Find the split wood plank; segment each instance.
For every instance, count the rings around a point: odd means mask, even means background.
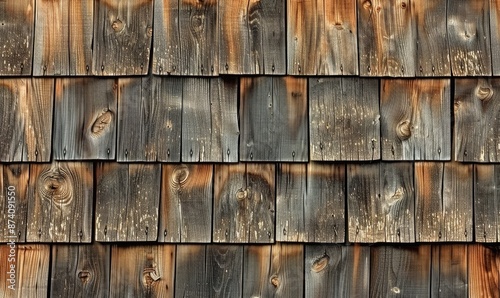
[[[415,204],[414,202],[413,167],[412,163],[398,163],[358,164],[348,164],[347,181],[347,193],[349,241],[370,243],[377,242],[415,242],[414,217]]]
[[[496,76],[500,75],[500,15],[500,0],[490,0],[490,5],[489,9],[490,21],[491,46],[492,75]]]
[[[468,271],[467,256],[468,245],[464,244],[460,244],[446,245],[432,245],[431,288],[430,293],[432,297],[467,297],[468,289]],[[429,296],[429,292],[425,294]]]
[[[238,140],[239,136],[237,98],[238,83],[236,79],[232,78],[185,78],[183,84],[182,129],[182,152],[181,154],[183,162],[238,162]]]
[[[358,52],[356,6],[356,1],[328,0],[316,0],[310,1],[288,0],[288,73],[294,75],[358,75]]]
[[[471,244],[467,246],[468,258],[468,287],[469,291],[468,293],[469,297],[498,297],[500,294],[500,251],[498,246],[491,247],[478,244]]]
[[[382,80],[381,95],[381,117],[382,159],[387,160],[451,160],[451,139],[450,80],[446,79],[432,80],[389,80]]]
[[[94,0],[77,0],[70,1],[58,0],[54,1],[36,0],[35,34],[34,41],[33,66],[33,76],[56,75],[64,76],[67,75],[89,75],[92,71],[92,49]]]
[[[98,163],[96,170],[96,190],[95,235],[97,241],[156,241],[158,230],[158,214],[160,194],[160,183],[161,169],[159,164],[130,164],[108,163]]]
[[[22,76],[31,75],[32,69],[33,42],[34,32],[34,0],[19,0],[15,1],[2,1],[0,4],[0,35],[2,38],[0,41],[0,75],[3,76]]]
[[[379,79],[343,78],[309,78],[309,92],[310,96],[309,105],[310,131],[310,142],[311,160],[333,161],[342,160],[375,160],[380,159],[380,134]]]
[[[275,238],[275,169],[274,164],[266,164],[241,163],[237,164],[215,164],[214,183],[213,236],[213,242],[248,243],[273,243]]]
[[[116,128],[117,118],[117,79],[91,78],[66,78],[56,80],[53,150],[54,159],[59,160],[109,159],[115,159]]]
[[[160,0],[155,2],[153,57],[152,65],[154,74],[165,75],[208,76],[217,76],[219,72],[219,33],[217,16],[219,0],[198,1],[194,0]]]
[[[93,189],[93,164],[77,162],[54,162],[50,164],[31,164],[29,173],[28,194],[27,242],[78,242],[87,243],[92,241]]]
[[[370,248],[366,246],[355,245],[351,246],[331,245],[305,245],[305,297],[325,298],[330,297],[369,297],[370,273]]]
[[[162,185],[160,209],[159,236],[159,242],[193,242],[198,243],[211,242],[212,227],[213,165],[209,164],[167,164],[162,166]]]
[[[129,162],[133,161],[150,162],[158,161],[165,162],[180,162],[181,141],[182,89],[183,79],[149,76],[148,77],[119,79],[118,116],[117,157],[118,162],[125,161]]]
[[[6,242],[13,241],[17,243],[21,243],[26,241],[27,220],[28,212],[28,197],[27,193],[30,175],[29,174],[29,164],[24,163],[22,164],[6,164],[0,165],[0,210],[3,210],[0,220],[0,242]]]
[[[482,165],[476,164],[474,177],[475,181],[474,186],[474,213],[475,235],[475,241],[480,242],[500,242],[500,165]]]
[[[277,243],[273,245],[257,246],[250,245],[244,247],[243,268],[243,297],[299,297],[303,295],[304,291],[304,246],[300,244]]]
[[[387,1],[379,0],[357,0],[358,18],[359,61],[360,75],[365,76],[386,76],[409,77],[415,76],[416,72],[416,59],[417,55],[416,36],[416,27],[413,12],[413,3],[409,0],[391,0]]]
[[[308,131],[307,108],[307,82],[306,78],[282,77],[271,77],[246,77],[241,79],[240,92],[240,114],[241,120],[240,161],[288,161],[299,162],[308,160]]]
[[[95,2],[94,22],[93,55],[92,63],[93,67],[93,73],[96,75],[110,75],[114,76],[127,75],[144,75],[148,73],[153,29],[153,0],[99,0]]]
[[[50,162],[51,150],[52,124],[54,84],[54,79],[30,79],[0,79],[0,161],[5,162]]]
[[[473,166],[470,164],[461,164],[457,162],[437,163],[439,162],[415,162],[415,181],[416,195],[415,230],[417,242],[426,242],[449,241],[457,242],[462,241],[472,241],[473,237],[473,175]]]
[[[285,52],[286,41],[285,24],[285,0],[269,1],[227,0],[219,0],[219,34],[220,38],[219,51],[219,72],[226,74],[279,74],[284,75],[286,71]]]
[[[462,161],[485,162],[500,162],[500,79],[488,79],[482,78],[480,79],[457,79],[455,85],[454,107],[455,121],[454,137],[455,151],[455,160]]]
[[[173,245],[161,245],[138,245],[131,246],[117,245],[113,245],[111,249],[111,262],[110,297],[174,297],[174,278],[176,275],[175,261],[176,247]]]
[[[299,242],[345,242],[345,165],[312,163],[306,164],[296,164],[284,163],[278,165],[277,174],[276,225],[277,232],[276,241]]]
[[[491,54],[489,4],[490,0],[479,0],[475,1],[461,0],[448,0],[447,11],[447,30],[452,72],[453,76],[492,76],[492,56]]]
[[[52,245],[52,256],[50,297],[109,297],[110,277],[110,265],[111,261],[110,246],[101,244],[96,241],[89,245]],[[126,263],[131,259],[127,259]]]

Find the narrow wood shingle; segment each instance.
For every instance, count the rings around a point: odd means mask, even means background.
[[[0,217],[0,242],[8,242],[13,241],[17,243],[21,243],[26,241],[27,222],[28,210],[28,187],[30,176],[29,167],[31,166],[27,163],[19,163],[15,164],[0,164],[0,188],[2,191],[0,194],[0,210],[3,210]]]
[[[452,245],[436,245],[432,246],[432,260],[431,271],[430,273],[432,278],[430,295],[433,297],[467,297],[468,289],[468,275],[467,252],[469,245],[459,244],[454,244]]]
[[[500,293],[500,250],[494,246],[485,246],[477,244],[467,245],[468,276],[467,285],[469,298],[478,295],[482,295],[485,297],[494,297]]]
[[[500,242],[500,165],[482,165],[476,164],[474,167],[475,171],[474,180],[474,215],[475,237],[475,241],[480,242]]]

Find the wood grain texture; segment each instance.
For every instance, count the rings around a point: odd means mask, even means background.
[[[57,160],[111,159],[115,158],[116,131],[117,121],[117,81],[113,79],[92,78],[70,79],[56,79],[55,96],[53,151],[53,158]]]
[[[305,297],[325,298],[330,297],[367,297],[369,294],[370,278],[370,247],[357,245],[351,246],[329,245],[305,245],[305,282]]]
[[[53,79],[0,79],[0,161],[5,162],[46,162],[50,161],[51,151],[52,123],[54,83]]]
[[[28,210],[28,198],[27,193],[30,175],[29,174],[29,164],[25,163],[23,164],[4,164],[0,165],[0,209],[2,212],[0,218],[0,242],[6,242],[13,241],[17,243],[21,243],[26,241],[27,220]]]
[[[328,0],[316,0],[310,1],[288,0],[287,44],[288,54],[288,74],[297,75],[358,75],[358,50],[356,10],[356,1]]]
[[[486,0],[469,1],[465,0],[448,0],[447,9],[447,28],[452,74],[454,76],[489,76],[492,74],[489,9],[490,1]]]
[[[308,132],[307,109],[307,82],[305,78],[283,77],[271,77],[247,77],[241,78],[240,93],[240,123],[241,127],[240,148],[240,161],[292,161],[296,162],[308,160]]]
[[[93,71],[94,75],[144,75],[148,73],[153,30],[153,0],[97,0],[95,3],[94,22],[93,55],[92,61]]]
[[[391,0],[387,1],[377,0],[357,0],[358,15],[359,67],[360,76],[384,76],[411,77],[416,75],[416,60],[417,48],[415,40],[417,36],[412,1],[408,0]]]
[[[431,284],[431,291],[430,293],[432,297],[467,297],[468,289],[468,274],[467,255],[468,245],[455,244],[451,245],[433,245],[432,249]]]
[[[379,85],[378,79],[344,78],[309,78],[309,95],[310,142],[311,160],[333,161],[342,160],[373,160],[380,159],[380,136]]]
[[[482,165],[476,164],[474,167],[475,174],[474,175],[474,211],[475,241],[480,242],[500,242],[500,165]]]
[[[498,246],[485,246],[478,244],[472,244],[467,246],[468,260],[468,293],[469,297],[496,297],[500,296],[500,251]]]
[[[229,74],[286,74],[285,49],[286,44],[285,21],[285,0],[260,1],[252,0],[220,0],[218,13],[219,31],[219,67],[220,73]]]
[[[482,79],[457,79],[454,98],[454,118],[455,122],[454,137],[453,143],[455,144],[455,160],[462,161],[485,162],[500,162],[500,79],[496,78],[492,79],[480,78]]]
[[[96,169],[96,191],[95,236],[97,241],[156,241],[158,230],[158,214],[160,195],[160,185],[161,169],[159,164],[129,164],[107,163],[98,163]]]
[[[491,47],[492,74],[492,75],[497,76],[500,74],[500,29],[499,31],[500,25],[500,0],[490,0],[489,4],[490,6],[489,13],[490,21]]]
[[[175,263],[176,247],[172,245],[163,245],[136,245],[132,246],[118,245],[113,245],[111,249],[111,262],[110,297],[174,297],[174,278],[176,275],[176,267]]]
[[[182,129],[182,151],[181,158],[183,162],[238,162],[238,140],[239,136],[237,102],[237,95],[238,81],[232,78],[185,78],[183,84]]]
[[[266,164],[241,163],[235,164],[215,164],[214,181],[213,234],[213,242],[248,243],[273,243],[275,238],[275,169],[274,164]]]
[[[117,155],[117,161],[166,162],[180,162],[181,138],[182,94],[182,79],[151,76],[138,78],[119,78],[118,114]]]
[[[51,278],[50,297],[109,297],[110,267],[111,259],[110,246],[95,242],[89,245],[52,245]]]
[[[160,209],[159,236],[159,242],[193,242],[198,243],[211,242],[212,224],[213,170],[214,166],[210,164],[167,164],[162,166],[162,185]]]
[[[34,4],[35,0],[20,0],[18,1],[3,1],[0,4],[0,36],[3,36],[0,40],[0,75],[5,76],[9,76],[30,75],[32,71],[32,67],[34,19]]]
[[[78,0],[68,1],[60,0],[56,1],[36,0],[35,30],[33,60],[33,75],[37,76],[52,75],[89,75],[92,71],[92,48],[93,26],[94,0]]]
[[[450,81],[446,79],[432,80],[392,80],[388,79],[381,82],[381,135],[382,159],[387,160],[449,160],[451,156],[451,140]]]

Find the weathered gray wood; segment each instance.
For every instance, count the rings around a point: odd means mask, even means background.
[[[94,0],[74,0],[70,1],[58,0],[54,1],[36,0],[35,33],[34,42],[33,65],[33,75],[37,76],[48,75],[89,75],[92,71],[92,45]]]
[[[305,245],[305,297],[325,298],[330,297],[368,297],[369,293],[370,277],[370,248],[367,246],[313,245]]]
[[[213,238],[213,242],[252,243],[274,243],[275,219],[275,168],[273,164],[241,164],[223,164],[215,165],[214,184]]]
[[[70,79],[56,79],[53,149],[54,160],[110,159],[115,159],[115,154],[117,112],[117,81],[113,79],[92,78]]]
[[[288,73],[295,75],[358,75],[358,56],[356,6],[356,1],[328,0],[315,0],[306,2],[298,0],[288,0],[288,58]]]
[[[158,231],[158,214],[160,194],[160,185],[161,169],[158,164],[129,164],[107,163],[98,163],[96,170],[96,189],[95,236],[97,241],[156,241]]]
[[[490,18],[490,22],[491,44],[491,51],[492,71],[492,75],[496,76],[500,75],[500,0],[490,0],[489,14]]]
[[[211,297],[242,297],[243,251],[243,246],[237,246],[211,245],[207,247],[207,253],[208,257],[206,266],[209,271],[211,279]]]
[[[322,160],[326,161],[343,160],[373,160],[380,159],[380,136],[379,85],[378,79],[340,78],[309,78],[309,94],[310,142],[311,160]]]
[[[53,79],[0,79],[0,161],[5,162],[29,162],[33,161],[42,162],[50,162],[51,148],[52,124],[54,83]]]
[[[491,54],[489,4],[490,0],[478,0],[474,1],[462,0],[447,0],[447,30],[452,72],[453,76],[490,76],[492,72]]]
[[[110,275],[110,266],[111,258],[109,245],[103,245],[96,242],[90,245],[56,245],[52,246],[51,278],[50,297],[104,297],[109,297]]]
[[[468,258],[467,268],[468,272],[468,280],[467,284],[469,289],[468,293],[469,297],[498,297],[500,294],[500,250],[496,247],[490,247],[478,244],[470,244],[467,246]]]
[[[415,76],[416,72],[416,59],[417,55],[416,36],[416,27],[413,12],[413,5],[412,1],[406,0],[391,0],[387,1],[379,0],[357,0],[358,20],[359,61],[360,75],[365,76],[396,76],[400,77],[404,76],[408,77]]]
[[[238,162],[238,140],[239,134],[237,104],[237,91],[238,85],[237,80],[230,78],[185,78],[183,86],[182,127],[182,162]]]
[[[500,162],[500,79],[482,79],[457,79],[455,86],[454,104],[455,124],[454,132],[455,156],[455,160],[462,161],[487,162]]]
[[[219,59],[219,72],[226,74],[286,74],[285,51],[286,42],[285,23],[285,0],[269,1],[225,0],[219,0],[218,24],[220,29]]]
[[[0,40],[0,75],[30,75],[32,70],[32,66],[34,19],[34,0],[20,0],[16,1],[2,1],[0,4],[0,36],[3,36]]]
[[[206,245],[192,245],[177,245],[175,280],[175,288],[174,292],[176,298],[193,297],[210,297],[211,291],[211,273],[206,266],[206,260],[209,258]]]
[[[182,85],[183,79],[177,78],[165,78],[153,76],[148,77],[119,79],[120,90],[118,116],[117,161],[157,161],[180,162],[181,138],[182,94]]]
[[[451,156],[451,122],[450,99],[450,81],[446,79],[438,80],[382,80],[381,95],[381,133],[382,159],[387,160],[449,160]]]
[[[159,239],[160,242],[193,242],[202,243],[211,241],[212,225],[213,169],[213,165],[207,164],[168,164],[162,166],[162,187],[160,208]]]
[[[111,251],[111,262],[110,297],[174,297],[174,278],[176,275],[176,268],[175,261],[176,247],[173,245],[153,245],[131,246],[113,245]]]
[[[0,242],[8,242],[13,241],[17,243],[21,243],[26,241],[27,218],[28,210],[28,200],[27,191],[30,177],[29,172],[29,164],[24,163],[22,164],[6,164],[0,165],[0,210],[2,210],[0,218]]]
[[[432,278],[431,283],[431,291],[430,293],[432,297],[467,297],[468,289],[467,247],[467,245],[454,244],[452,245],[434,245],[432,248],[432,259],[431,274]]]
[[[144,75],[148,73],[150,56],[150,52],[153,29],[153,0],[95,0],[93,47],[93,56],[92,61],[93,69],[93,73],[97,75]]]
[[[87,243],[92,241],[93,189],[93,164],[77,162],[54,162],[50,164],[30,164],[29,179],[27,194],[28,204],[27,227],[26,241],[31,242],[72,242]]]
[[[240,115],[241,119],[240,160],[245,161],[308,161],[308,132],[307,109],[307,82],[305,78],[283,77],[248,77],[241,79],[240,94]]]
[[[474,189],[474,215],[475,237],[475,241],[480,242],[500,242],[500,165],[480,165],[478,164],[474,166],[475,171],[474,180],[475,178]]]

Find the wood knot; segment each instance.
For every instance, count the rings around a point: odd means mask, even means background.
[[[147,35],[148,37],[152,37],[153,35],[153,28],[150,26],[148,26],[146,30]]]
[[[397,125],[396,132],[399,139],[403,141],[408,139],[411,135],[411,127],[410,122],[409,120],[405,120],[403,121],[402,121]]]
[[[326,268],[330,260],[330,257],[325,253],[324,255],[316,259],[313,263],[311,267],[311,269],[312,271],[317,273],[320,272]]]
[[[38,179],[38,190],[40,195],[42,199],[49,200],[53,201],[57,206],[66,205],[72,201],[73,197],[73,184],[68,174],[62,169],[59,168],[55,169],[47,169],[41,173]]]
[[[103,131],[107,128],[105,127],[109,127],[111,122],[112,122],[113,116],[113,112],[107,109],[105,109],[102,114],[98,116],[92,125],[91,130],[92,134],[96,136],[98,136],[103,133]]]
[[[476,92],[477,96],[482,102],[486,102],[490,100],[492,97],[494,92],[493,91],[490,87],[485,87],[482,86],[478,87]]]
[[[147,287],[150,287],[154,282],[159,280],[162,277],[156,273],[156,264],[153,264],[151,267],[147,267],[143,269],[143,285]]]
[[[173,170],[172,177],[172,183],[175,185],[180,185],[185,183],[188,178],[189,174],[189,168],[185,165],[179,165]]]
[[[343,30],[344,28],[342,24],[342,22],[338,21],[336,23],[335,21],[334,27],[338,30]]]
[[[275,275],[273,275],[270,280],[271,284],[275,287],[277,287],[275,288],[279,287],[280,283],[279,277]]]
[[[78,275],[77,275],[81,282],[84,284],[90,281],[91,277],[91,273],[90,272],[86,270],[83,270],[79,272]]]
[[[114,21],[111,26],[112,26],[112,29],[116,32],[121,32],[124,28],[124,23],[120,20],[118,19]]]
[[[370,9],[372,8],[372,4],[371,1],[367,0],[369,1],[364,1],[363,4],[362,3],[364,9]]]
[[[403,2],[401,4],[401,8],[404,9],[408,8],[407,7],[407,3]]]
[[[244,188],[240,188],[236,193],[236,196],[237,200],[242,201],[240,200],[248,199],[250,196],[250,190],[248,188],[242,189]]]

